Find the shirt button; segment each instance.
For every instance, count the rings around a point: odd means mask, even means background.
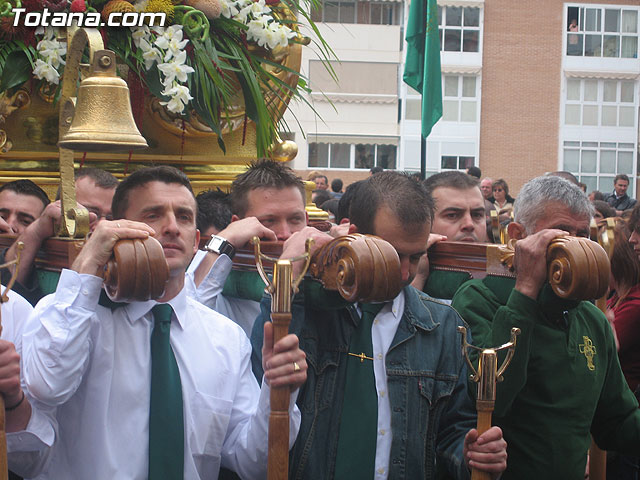
[[[385,435],[386,431],[383,429],[380,430],[380,435]]]
[[[380,468],[376,471],[380,474],[384,474],[385,470],[385,469],[381,467],[382,468]]]
[[[377,359],[381,360],[382,358],[382,354],[380,353],[377,354]]]
[[[84,295],[87,296],[89,294],[88,290],[84,289],[80,292]]]
[[[383,389],[381,392],[380,390],[380,397],[385,397],[386,393]]]
[[[378,325],[379,321],[377,319],[373,321],[374,325]]]

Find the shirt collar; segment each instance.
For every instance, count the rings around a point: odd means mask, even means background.
[[[158,303],[154,299],[142,302],[133,302],[124,307],[128,319],[132,324],[141,319]],[[174,311],[177,322],[180,328],[184,328],[187,317],[187,293],[185,288],[183,287],[179,294],[167,302],[171,305]]]
[[[399,294],[391,301],[383,302],[384,304],[378,315],[383,314],[392,314],[396,320],[402,317],[404,309],[404,290],[401,290]],[[362,315],[361,305],[359,302],[358,307],[358,314]]]

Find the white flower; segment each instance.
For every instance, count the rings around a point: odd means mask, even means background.
[[[163,105],[167,105],[166,106],[168,110],[174,113],[182,113],[186,104],[193,98],[190,94],[189,90],[186,86],[180,85],[174,85],[174,86],[162,92],[163,95],[171,97],[171,100],[167,102],[159,102]]]
[[[36,59],[35,67],[33,71],[34,76],[39,79],[45,79],[48,83],[53,84],[58,84],[60,75],[56,69],[51,65],[47,63],[40,59]]]
[[[172,84],[176,78],[180,82],[187,82],[187,74],[194,72],[194,69],[184,63],[186,56],[186,52],[184,51],[175,57],[173,61],[164,63],[158,65],[158,69],[164,74],[165,80],[162,82],[166,87]]]
[[[171,41],[174,40],[177,42],[181,42],[183,39],[182,25],[172,25],[165,29],[163,33],[159,36],[154,43],[158,47],[165,50],[169,47]]]
[[[267,6],[266,5],[264,0],[258,0],[260,1],[252,2],[250,6],[252,13],[256,16],[262,15],[263,14],[267,14],[271,12],[271,9]]]
[[[169,42],[166,48],[167,48],[164,58],[165,63],[173,57],[177,57],[184,53],[184,57],[186,60],[186,53],[184,49],[188,42],[187,39],[180,41],[174,36]],[[183,59],[180,63],[184,63]]]
[[[161,52],[155,48],[151,47],[143,52],[143,58],[145,62],[145,69],[148,70],[152,67],[155,62],[160,63],[162,59]]]
[[[133,27],[131,35],[133,41],[136,47],[140,48],[140,44],[142,40],[146,40],[150,34],[149,28],[146,26],[141,27]]]

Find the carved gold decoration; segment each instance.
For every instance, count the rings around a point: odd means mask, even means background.
[[[0,95],[0,124],[5,124],[8,117],[17,110],[28,108],[31,103],[30,94],[24,89],[20,89],[9,97],[7,90]],[[13,142],[9,139],[5,130],[0,130],[0,154],[6,154],[13,148]]]

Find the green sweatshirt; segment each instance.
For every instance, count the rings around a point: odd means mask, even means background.
[[[474,345],[484,347],[495,347],[509,341],[511,327],[521,328],[514,357],[504,376],[504,381],[498,384],[493,423],[501,427],[508,445],[508,467],[502,478],[506,480],[562,480],[583,479],[591,432],[600,448],[638,455],[640,451],[640,412],[637,401],[627,385],[620,367],[611,328],[603,314],[592,303],[565,301],[554,295],[549,285],[545,285],[536,301],[514,290],[515,280],[488,276],[485,280],[472,280],[461,286],[454,296],[452,305],[470,326]]]

